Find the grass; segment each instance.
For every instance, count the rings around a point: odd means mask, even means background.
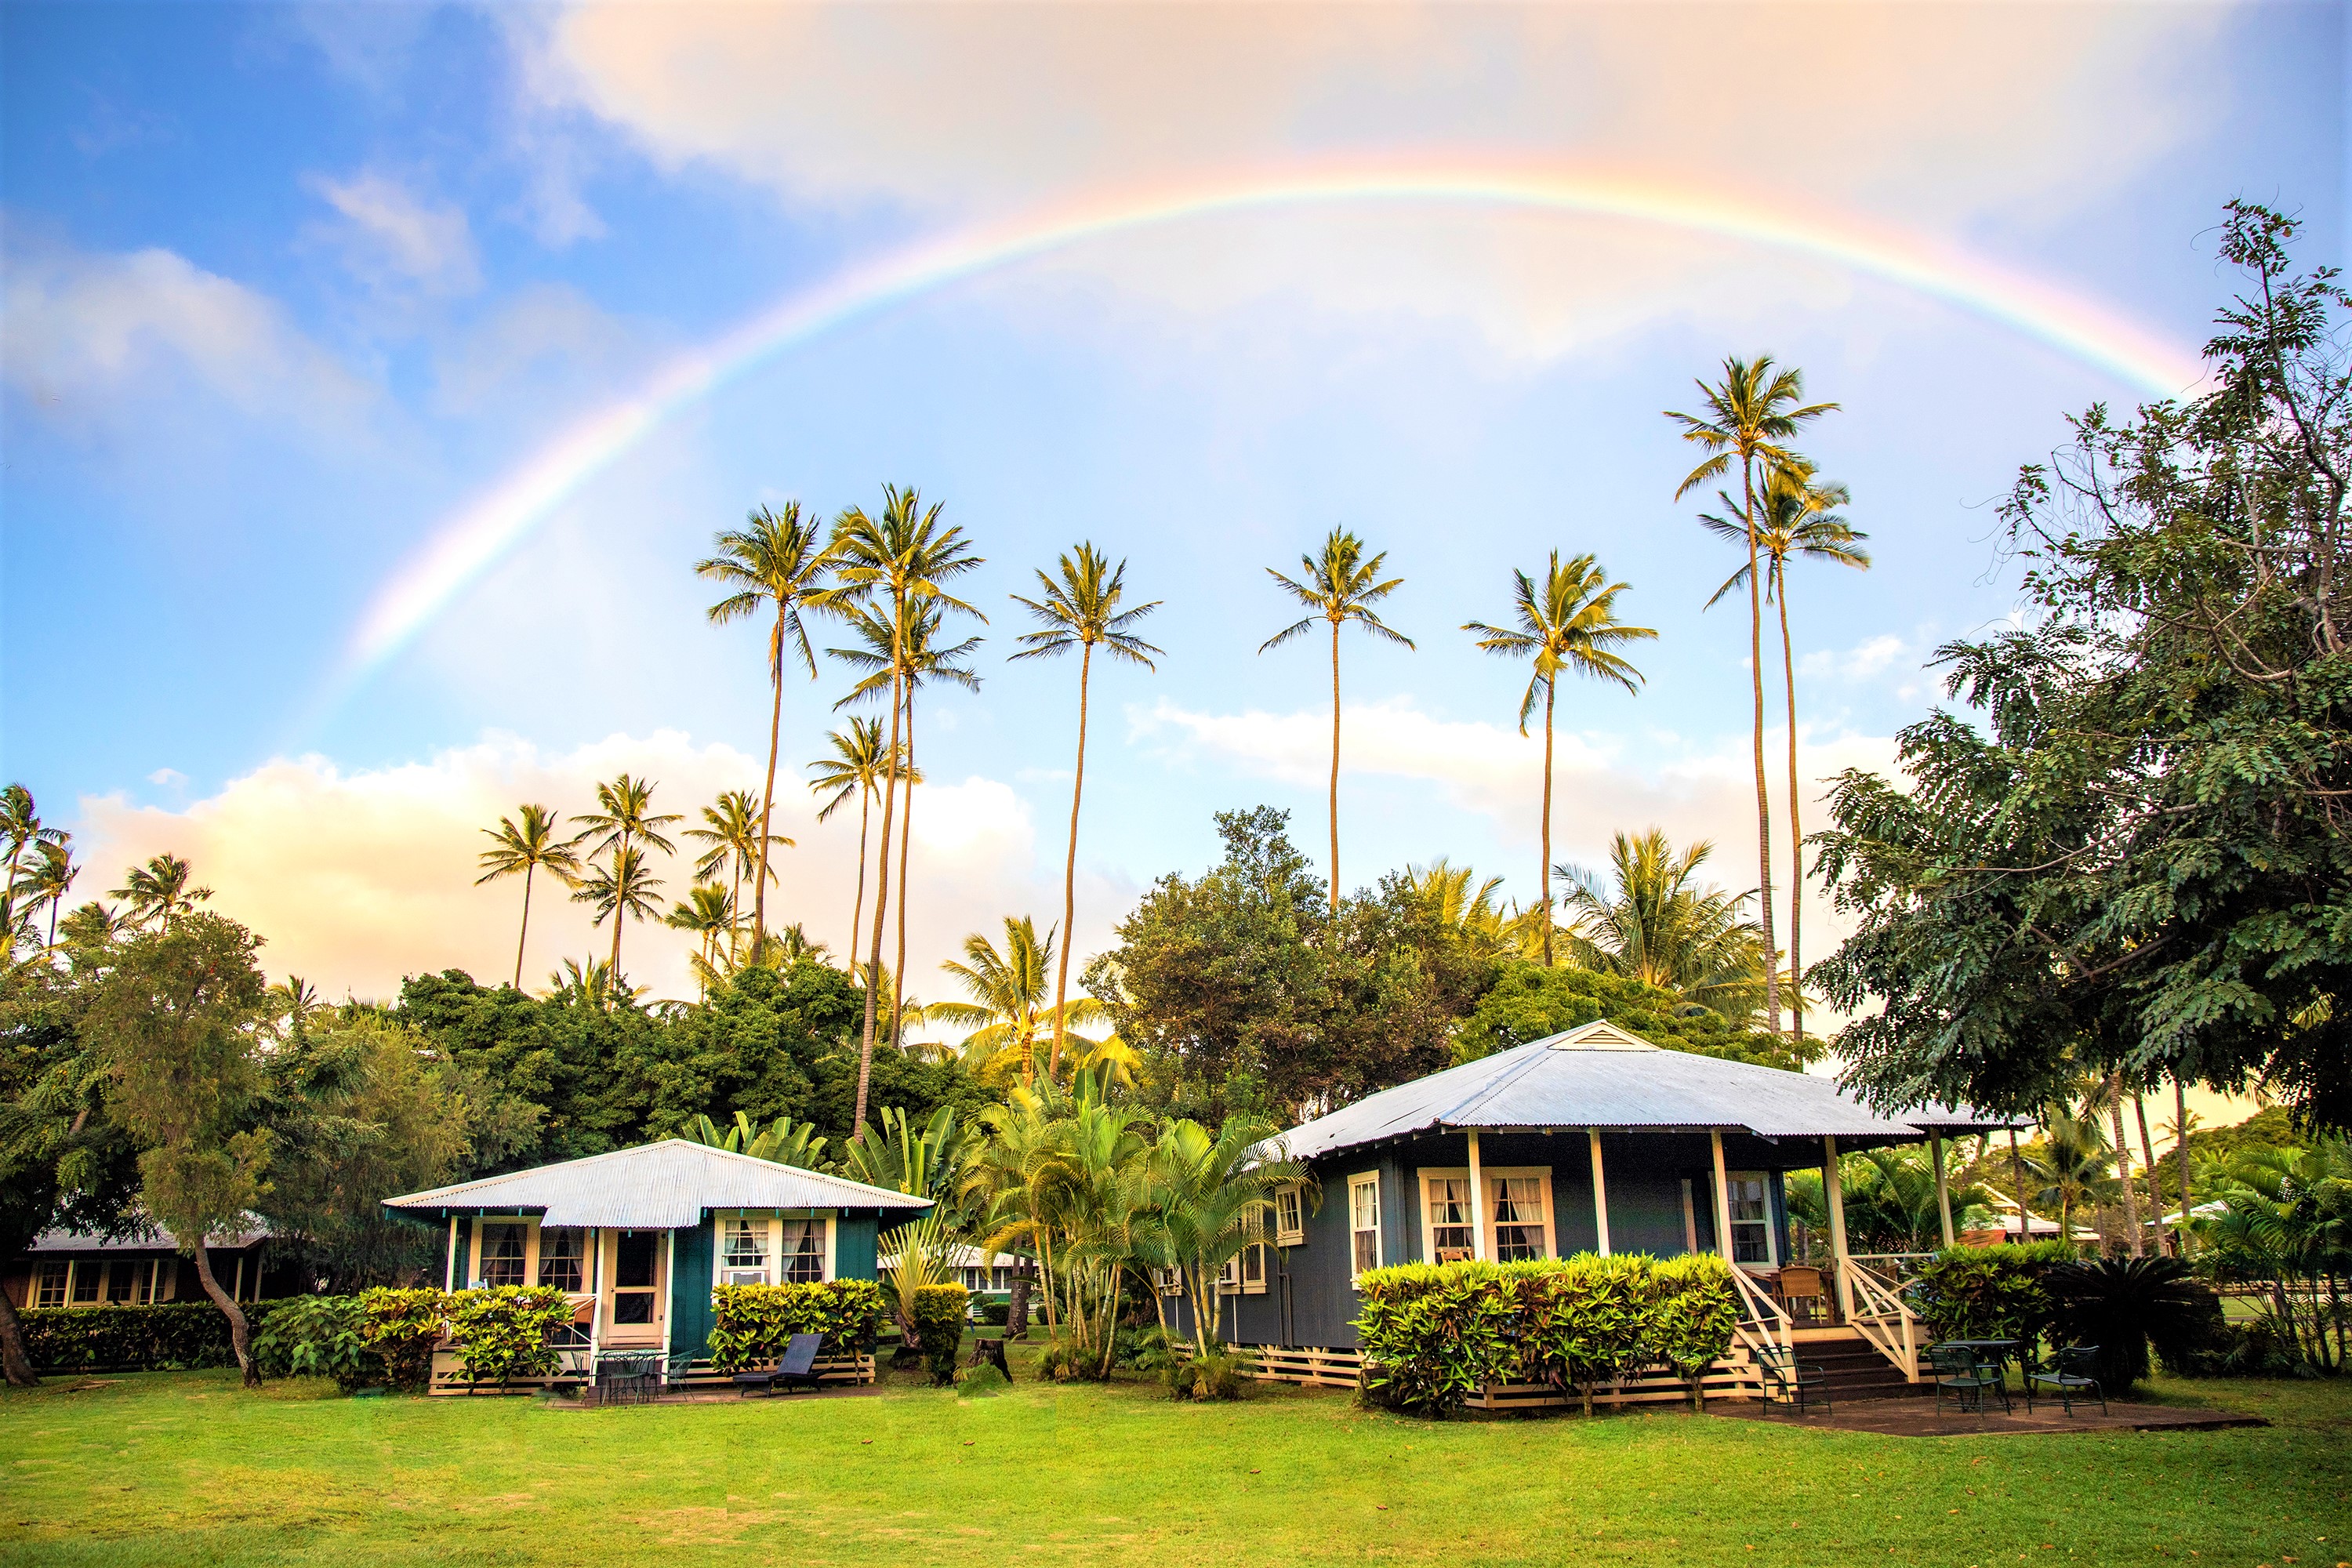
[[[1916,1440],[1794,1429],[1680,1412],[1433,1424],[1359,1411],[1344,1394],[1279,1389],[1234,1405],[1173,1405],[1141,1384],[1059,1388],[1026,1380],[987,1400],[895,1383],[874,1397],[576,1411],[530,1399],[345,1399],[306,1381],[245,1394],[226,1373],[68,1379],[0,1398],[0,1563],[80,1564],[908,1563],[1415,1563],[1873,1564],[2329,1565],[2352,1559],[2352,1384],[2158,1383],[2157,1396],[2269,1415],[2270,1429]]]

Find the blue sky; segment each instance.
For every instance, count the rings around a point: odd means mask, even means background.
[[[4,10],[1,764],[79,835],[99,894],[127,858],[179,848],[289,966],[368,994],[425,963],[504,972],[509,892],[469,886],[472,830],[524,797],[583,807],[592,778],[642,766],[683,809],[754,774],[765,706],[750,636],[706,627],[690,561],[749,505],[796,497],[828,512],[902,481],[942,500],[983,552],[984,690],[925,709],[914,937],[919,975],[965,931],[1056,901],[1076,668],[1003,664],[1030,571],[1082,536],[1128,558],[1166,660],[1098,682],[1078,935],[1091,952],[1141,886],[1212,856],[1211,811],[1269,800],[1318,847],[1328,694],[1318,650],[1254,651],[1287,617],[1265,574],[1342,523],[1390,552],[1410,654],[1349,638],[1342,810],[1347,880],[1443,854],[1533,884],[1535,750],[1513,728],[1521,674],[1473,651],[1459,624],[1504,614],[1509,568],[1589,549],[1633,586],[1626,612],[1657,629],[1643,694],[1568,693],[1556,858],[1592,862],[1618,827],[1717,837],[1724,880],[1748,886],[1745,616],[1699,608],[1731,564],[1672,494],[1690,458],[1663,418],[1727,353],[1770,350],[1843,406],[1806,443],[1872,536],[1874,571],[1801,577],[1795,597],[1807,776],[1876,763],[1934,696],[1926,651],[2012,612],[1992,505],[2075,408],[2143,390],[2014,329],[1832,262],[1641,223],[1403,205],[1221,216],[1108,235],[881,310],[731,380],[613,461],[365,680],[336,679],[367,607],[441,526],[548,443],[750,315],[909,242],[1157,183],[1276,172],[1331,156],[1608,168],[1833,216],[2039,280],[2192,348],[2225,284],[2210,243],[2221,201],[2243,194],[2302,211],[2312,260],[2342,255],[2347,47],[2340,7],[946,8],[14,5]],[[845,924],[856,825],[798,823],[785,906],[822,935]],[[787,694],[787,763],[816,756],[840,675]],[[533,931],[530,974],[590,947],[584,917],[558,910]],[[632,932],[658,991],[683,984],[675,942]]]

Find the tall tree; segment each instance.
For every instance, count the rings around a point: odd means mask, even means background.
[[[690,932],[698,938],[697,976],[699,992],[707,996],[710,981],[717,971],[720,941],[735,932],[738,918],[734,894],[729,888],[714,883],[702,883],[692,889],[687,900],[676,903],[664,921],[668,927]]]
[[[640,845],[649,846],[668,856],[676,849],[661,830],[683,819],[679,814],[655,814],[650,800],[657,784],[625,773],[598,785],[598,810],[572,818],[584,828],[580,839],[604,835],[589,854],[611,858],[578,882],[573,900],[596,906],[598,925],[608,912],[615,921],[608,964],[618,975],[622,930],[627,914],[645,920],[656,913],[650,892],[663,883],[652,876]]]
[[[248,1388],[259,1384],[246,1315],[213,1274],[207,1238],[233,1231],[266,1193],[271,1139],[256,1116],[264,1084],[256,1026],[268,1013],[266,981],[252,957],[259,940],[233,922],[210,913],[189,913],[170,928],[142,934],[122,946],[94,990],[82,1027],[106,1066],[108,1113],[138,1142],[142,1203],[194,1265],[203,1288],[229,1320],[233,1350]]]
[[[1331,627],[1332,739],[1328,796],[1329,844],[1329,903],[1336,917],[1340,898],[1337,802],[1341,733],[1339,633],[1342,626],[1352,620],[1372,635],[1412,648],[1412,641],[1386,626],[1371,607],[1402,584],[1402,578],[1380,579],[1386,552],[1365,559],[1363,542],[1351,532],[1335,528],[1326,540],[1319,556],[1301,555],[1304,582],[1295,580],[1270,567],[1265,569],[1282,589],[1313,612],[1261,644],[1260,655],[1307,632],[1316,617],[1325,619]]]
[[[57,840],[41,842],[37,848],[37,862],[26,882],[37,902],[47,906],[48,917],[47,946],[55,947],[59,913],[65,899],[81,868],[73,861],[68,842],[63,835]]]
[[[1133,628],[1162,602],[1155,601],[1123,609],[1125,560],[1114,567],[1088,541],[1059,557],[1057,577],[1036,572],[1041,599],[1013,595],[1044,627],[1021,636],[1013,659],[1056,656],[1076,647],[1081,655],[1076,756],[1065,873],[1065,903],[1055,993],[1054,1036],[1048,1058],[1048,1076],[1057,1071],[1063,1039],[1072,931],[1075,928],[1075,869],[1080,806],[1083,793],[1092,658],[1098,646],[1108,656],[1156,669],[1151,658],[1162,650],[1141,640]]]
[[[19,782],[0,788],[0,841],[6,845],[5,896],[13,900],[23,858],[26,850],[44,844],[64,845],[68,837],[63,830],[43,826],[32,793]]]
[[[738,912],[737,931],[730,931],[730,952],[740,927],[742,885],[761,877],[768,845],[795,846],[793,838],[769,833],[762,844],[763,808],[749,791],[723,791],[712,805],[701,808],[704,827],[685,829],[685,836],[705,846],[693,867],[698,882],[714,882],[722,872],[727,873],[730,901]],[[769,882],[779,880],[772,867],[763,873]]]
[[[1787,445],[1807,424],[1839,406],[1832,403],[1804,405],[1801,371],[1778,367],[1769,354],[1749,361],[1727,357],[1719,384],[1698,383],[1706,412],[1696,416],[1668,411],[1666,416],[1681,425],[1683,438],[1712,454],[1686,475],[1675,492],[1677,500],[1727,474],[1736,460],[1742,479],[1741,530],[1748,546],[1750,592],[1754,776],[1758,801],[1760,928],[1769,956],[1764,1001],[1769,1028],[1780,1029],[1780,1008],[1769,846],[1770,818],[1764,745],[1765,705],[1762,669],[1762,576],[1757,568],[1761,545],[1757,489],[1759,467],[1793,466],[1797,458]]]
[[[1701,839],[1677,853],[1661,830],[1612,836],[1611,879],[1568,866],[1558,868],[1571,883],[1564,902],[1570,916],[1570,960],[1583,967],[1612,973],[1670,991],[1742,1024],[1755,1013],[1769,965],[1761,932],[1739,915],[1740,900],[1696,879],[1714,846]]]
[[[861,608],[880,616],[889,629],[891,677],[889,757],[907,761],[907,787],[911,791],[912,749],[902,752],[901,709],[903,649],[918,613],[929,609],[952,609],[978,616],[980,612],[948,592],[948,584],[982,564],[960,526],[941,522],[940,502],[925,508],[915,489],[886,485],[884,505],[876,516],[852,507],[836,519],[830,551],[836,563],[835,586],[822,596],[824,606],[844,611]],[[868,978],[860,1049],[860,1068],[853,1126],[863,1126],[868,1093],[877,1001],[877,986],[889,887],[887,871],[898,778],[895,770],[886,778],[875,917],[866,970]]]
[[[520,821],[503,816],[498,827],[479,830],[493,840],[493,847],[477,857],[484,874],[477,879],[476,886],[520,873],[525,879],[513,987],[519,992],[526,946],[532,885],[536,871],[543,867],[567,885],[574,885],[582,867],[577,848],[581,837],[558,838],[559,814],[543,805],[525,804],[519,808]]]
[[[193,912],[196,904],[213,897],[211,889],[192,887],[192,868],[189,860],[165,852],[151,858],[143,866],[127,872],[125,886],[111,891],[109,896],[127,900],[129,917],[142,926],[152,921],[159,931],[169,931],[174,919]]]
[[[850,941],[845,952],[853,965],[866,891],[868,836],[872,800],[884,787],[890,770],[880,720],[851,717],[847,730],[828,736],[834,755],[808,763],[807,770],[816,774],[809,785],[813,793],[835,792],[817,812],[817,821],[824,822],[854,794],[861,804],[858,872]]]
[[[697,574],[735,590],[707,611],[711,623],[719,626],[773,610],[767,640],[767,662],[772,689],[770,746],[758,828],[759,863],[755,877],[752,916],[755,938],[766,935],[764,907],[780,734],[782,681],[787,650],[795,652],[814,680],[816,668],[803,619],[803,607],[820,599],[830,555],[820,541],[821,525],[814,514],[803,515],[800,503],[793,500],[777,513],[763,506],[751,512],[743,528],[717,534],[712,556],[696,563]]]
[[[1789,933],[1791,1026],[1795,1039],[1803,1040],[1804,981],[1801,956],[1801,907],[1807,879],[1798,754],[1798,719],[1788,600],[1787,569],[1797,559],[1811,559],[1867,571],[1872,560],[1860,542],[1869,536],[1853,529],[1834,509],[1851,502],[1844,485],[1819,482],[1802,461],[1773,466],[1766,483],[1756,541],[1766,569],[1765,597],[1778,608],[1786,694],[1789,764],[1789,814],[1792,870]],[[1701,521],[1721,538],[1743,542],[1749,530],[1734,519],[1702,513]],[[1745,565],[1734,573],[1707,602],[1709,607],[1748,581],[1751,568]],[[1727,512],[1736,507],[1727,494],[1717,492]]]
[[[928,1016],[971,1031],[963,1043],[964,1059],[985,1082],[1009,1062],[1034,1082],[1037,1046],[1046,1044],[1049,1079],[1055,1075],[1056,1046],[1069,1025],[1087,1026],[1108,1018],[1106,1008],[1086,996],[1066,1005],[1058,996],[1050,1008],[1046,1003],[1045,971],[1055,957],[1055,938],[1051,931],[1040,938],[1030,916],[1004,919],[1003,949],[980,931],[968,935],[963,945],[965,962],[947,961],[940,967],[965,989],[971,1003],[938,1002],[925,1009]],[[1099,1039],[1079,1039],[1090,1058],[1101,1047]]]
[[[1554,550],[1541,584],[1522,571],[1514,570],[1516,626],[1506,628],[1475,621],[1462,628],[1480,635],[1476,647],[1494,655],[1532,660],[1532,672],[1519,714],[1519,732],[1523,737],[1540,693],[1544,722],[1544,751],[1540,824],[1541,955],[1547,967],[1554,962],[1553,904],[1550,889],[1554,721],[1557,678],[1564,672],[1612,681],[1632,694],[1643,677],[1613,648],[1638,640],[1655,638],[1655,630],[1626,625],[1616,617],[1615,599],[1629,585],[1611,583],[1592,554],[1578,555],[1564,565]]]

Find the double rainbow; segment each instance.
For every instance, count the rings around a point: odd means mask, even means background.
[[[2203,374],[2195,355],[2088,297],[1849,214],[1751,201],[1697,185],[1598,171],[1390,160],[1121,190],[1001,223],[964,228],[902,248],[782,300],[715,340],[673,360],[638,391],[573,425],[446,519],[379,591],[353,633],[343,665],[344,689],[385,661],[566,500],[673,416],[764,363],[828,331],[931,290],[1109,234],[1223,214],[1344,205],[1421,205],[1527,210],[1620,219],[1727,238],[1818,258],[1948,301],[2094,366],[2136,391],[2166,397],[2195,386]]]

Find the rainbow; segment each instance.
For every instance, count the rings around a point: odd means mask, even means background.
[[[663,367],[645,386],[568,428],[446,518],[379,590],[352,634],[337,684],[344,689],[374,670],[583,487],[676,416],[769,360],[847,324],[929,291],[1110,234],[1218,215],[1339,205],[1426,205],[1525,210],[1619,219],[1730,239],[1824,260],[1953,304],[2107,373],[2137,391],[2166,397],[2195,386],[2203,373],[2195,356],[2090,298],[1853,215],[1745,199],[1711,188],[1620,172],[1503,165],[1483,159],[1475,163],[1400,161],[1311,167],[1118,192],[917,242],[787,298]]]

